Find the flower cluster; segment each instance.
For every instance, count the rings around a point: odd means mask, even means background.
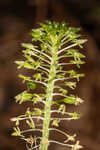
[[[20,74],[18,78],[21,78],[23,83],[26,83],[26,90],[16,96],[15,98],[17,103],[21,104],[25,102],[30,102],[34,107],[32,108],[28,107],[25,113],[17,117],[12,118],[11,121],[15,122],[16,127],[14,127],[14,133],[11,135],[18,136],[26,142],[27,149],[34,149],[38,148],[41,150],[47,150],[50,143],[54,143],[69,147],[72,150],[77,150],[82,148],[82,147],[77,140],[75,144],[75,139],[76,135],[71,136],[64,132],[56,128],[59,126],[60,121],[67,120],[67,121],[77,119],[80,117],[80,114],[73,112],[66,112],[66,104],[71,104],[76,106],[83,102],[77,95],[69,94],[68,90],[69,88],[73,90],[76,88],[76,84],[79,79],[85,75],[81,74],[76,71],[72,69],[66,69],[66,66],[70,66],[68,68],[73,65],[80,69],[80,64],[84,64],[83,58],[85,57],[78,49],[84,48],[82,46],[87,40],[80,38],[79,30],[81,29],[77,28],[69,27],[66,23],[62,23],[46,21],[46,23],[41,23],[40,28],[32,30],[32,43],[27,43],[22,44],[23,48],[24,48],[23,53],[25,59],[23,60],[16,61],[17,66],[18,64],[18,69],[25,68],[25,69],[33,71],[33,73],[31,76],[27,76]],[[67,139],[62,143],[55,140],[49,139],[49,133],[55,130],[62,135]],[[20,129],[20,124],[23,120],[27,127],[26,129]],[[35,131],[40,132],[40,137],[33,137],[32,134]],[[52,117],[52,115],[57,113],[61,116],[57,118],[56,117]],[[57,105],[58,109],[54,110],[52,105]],[[38,105],[40,102],[42,109]],[[69,140],[70,141],[74,144],[70,144]],[[30,133],[30,137],[29,134],[24,133]]]

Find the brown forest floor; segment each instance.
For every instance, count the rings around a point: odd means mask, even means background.
[[[0,150],[20,150],[25,149],[24,143],[17,138],[11,137],[10,135],[12,131],[12,125],[10,121],[9,121],[11,117],[15,116],[24,111],[27,106],[24,104],[23,106],[15,104],[14,97],[21,91],[25,88],[20,82],[17,76],[18,74],[14,61],[21,58],[21,48],[20,43],[23,42],[30,41],[29,34],[32,28],[38,26],[38,23],[47,19],[58,21],[67,21],[70,25],[78,27],[81,26],[83,29],[82,34],[88,39],[88,43],[84,46],[84,52],[86,55],[86,59],[87,63],[81,68],[81,72],[84,72],[87,76],[83,79],[82,79],[76,91],[80,97],[86,100],[83,105],[78,108],[80,112],[85,115],[78,121],[73,121],[69,123],[63,123],[60,128],[71,131],[71,133],[76,132],[81,142],[84,146],[84,150],[100,150],[100,53],[99,49],[100,45],[99,40],[100,42],[100,14],[99,16],[100,10],[100,2],[93,0],[85,0],[80,2],[79,0],[75,1],[71,0],[33,0],[20,0],[22,1],[14,0],[15,1],[9,0],[5,0],[0,2],[0,142],[1,142],[0,146]],[[58,146],[53,145],[53,149],[58,150],[67,150],[66,148],[56,147]],[[52,135],[54,136],[57,138],[57,135]],[[60,139],[59,135],[58,139]]]

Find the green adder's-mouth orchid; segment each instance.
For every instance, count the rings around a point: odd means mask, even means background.
[[[19,75],[19,78],[21,78],[23,83],[26,83],[26,89],[15,97],[17,103],[21,104],[25,102],[30,102],[32,108],[28,107],[24,114],[13,118],[10,120],[15,122],[14,133],[11,135],[18,136],[26,142],[26,146],[28,150],[38,149],[41,150],[47,150],[50,143],[53,143],[65,146],[72,150],[78,150],[82,148],[82,147],[76,139],[76,134],[70,135],[62,131],[57,128],[59,125],[60,121],[66,120],[66,121],[78,119],[81,115],[74,111],[72,112],[66,112],[66,104],[72,105],[70,104],[77,106],[84,101],[76,95],[69,94],[69,87],[72,91],[76,88],[76,84],[84,74],[81,74],[74,70],[72,66],[79,68],[81,64],[85,64],[83,60],[85,56],[78,50],[84,47],[82,45],[88,40],[81,39],[79,34],[80,28],[69,27],[66,23],[62,23],[47,21],[44,23],[40,23],[40,28],[34,29],[32,31],[32,43],[26,43],[22,44],[23,49],[24,60],[14,62],[18,65],[18,69],[24,68],[25,69],[33,71],[30,76],[26,76],[22,74]],[[51,131],[55,131],[64,136],[65,140],[62,142],[60,142],[50,138],[49,136]],[[23,130],[20,125],[24,121],[25,127]],[[39,132],[39,136],[33,135],[37,132]]]

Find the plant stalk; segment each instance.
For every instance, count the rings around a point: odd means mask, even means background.
[[[54,84],[54,80],[56,76],[56,72],[57,56],[57,48],[53,46],[51,52],[52,56],[51,61],[50,69],[48,81],[46,93],[46,99],[44,113],[43,129],[42,132],[42,138],[40,146],[40,150],[47,150],[49,145],[49,138],[48,140],[49,136],[49,129],[51,114],[51,108],[53,96]]]

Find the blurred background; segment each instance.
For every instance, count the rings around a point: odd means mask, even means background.
[[[21,42],[30,42],[31,38],[30,33],[32,28],[38,27],[39,22],[47,20],[47,19],[57,21],[64,21],[69,23],[69,25],[76,27],[82,27],[82,34],[84,38],[88,39],[88,42],[85,44],[83,52],[86,56],[86,64],[81,67],[80,72],[85,73],[85,78],[81,79],[76,90],[79,96],[85,100],[83,105],[79,106],[78,110],[84,115],[80,120],[69,122],[65,122],[61,124],[60,128],[71,133],[76,132],[80,140],[82,145],[84,146],[84,150],[100,150],[100,1],[98,0],[0,0],[0,150],[24,150],[25,146],[23,142],[17,138],[11,136],[13,124],[9,121],[11,117],[16,116],[24,112],[24,108],[27,107],[26,104],[20,105],[16,104],[14,98],[16,95],[25,89],[25,85],[21,84],[21,80],[17,78],[18,74],[17,67],[14,63],[14,61],[22,57],[21,48]],[[68,150],[64,147],[60,147],[54,144],[52,149],[59,150]],[[58,139],[61,137],[54,136]]]

